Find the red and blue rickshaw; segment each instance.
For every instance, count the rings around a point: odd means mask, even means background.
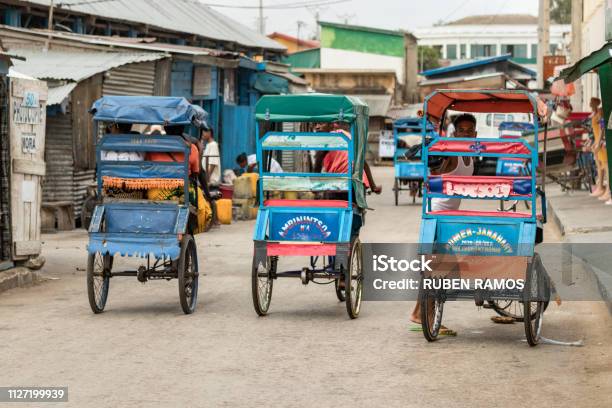
[[[257,133],[257,160],[259,171],[259,190],[260,204],[254,234],[254,254],[252,270],[252,294],[255,311],[261,316],[268,313],[274,280],[283,277],[299,278],[302,283],[334,283],[338,299],[345,302],[350,318],[356,318],[360,310],[363,280],[359,231],[363,224],[366,207],[364,183],[362,179],[367,141],[368,106],[357,98],[348,96],[317,94],[265,96],[256,105]],[[281,151],[301,152],[308,155],[312,150],[346,155],[349,169],[344,173],[287,172],[270,173],[270,159],[274,153]],[[276,131],[271,129],[282,129],[282,123],[338,123],[350,124],[350,133],[334,132],[325,133]],[[310,264],[300,270],[278,271],[279,259],[285,256],[304,256],[310,258]],[[274,198],[286,193],[297,194],[300,199]]]
[[[523,319],[528,343],[533,346],[539,342],[544,312],[550,295],[549,281],[539,256],[535,251],[535,245],[543,240],[543,225],[546,221],[546,204],[543,189],[536,185],[535,171],[526,174],[486,176],[425,175],[419,251],[432,257],[437,268],[432,273],[424,275],[419,293],[423,334],[428,341],[435,341],[441,328],[444,303],[448,299],[465,298],[474,299],[478,306],[487,302],[497,305],[520,302],[523,306]],[[531,113],[536,134],[538,127],[538,102],[535,96],[525,91],[515,90],[437,90],[425,99],[423,122],[443,123],[447,110],[463,112]],[[532,145],[523,139],[495,138],[450,138],[435,136],[427,143],[423,132],[422,158],[425,164],[433,156],[510,159],[521,161],[536,169],[538,163],[537,139]],[[529,212],[515,212],[494,210],[468,209],[432,211],[432,198],[457,198],[482,202],[487,200],[524,201],[531,203]],[[458,278],[471,282],[468,289],[439,289],[435,283],[448,278]],[[489,282],[503,282],[504,287],[496,286],[491,290]],[[523,289],[515,284],[521,280],[525,283]],[[479,289],[474,284],[478,279],[481,284]],[[423,285],[427,279],[430,286]]]

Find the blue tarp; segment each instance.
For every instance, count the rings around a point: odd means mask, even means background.
[[[421,132],[422,122],[422,118],[416,117],[404,117],[406,118],[401,118],[394,121],[394,126],[398,128],[408,128],[418,130],[416,131]],[[427,121],[427,130],[432,132],[435,130],[433,124]]]
[[[186,125],[193,124],[198,126],[207,120],[207,114],[201,107],[189,103],[185,98],[148,96],[106,96],[95,101],[90,111],[94,116],[94,120],[118,123],[156,124],[161,125]]]

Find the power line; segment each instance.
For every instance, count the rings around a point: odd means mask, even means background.
[[[316,1],[301,1],[290,3],[277,4],[265,6],[262,7],[265,9],[290,9],[310,7],[323,6],[348,2],[353,0],[320,0]],[[210,7],[222,8],[241,9],[259,9],[259,6],[247,5],[230,5],[214,3],[201,3]]]

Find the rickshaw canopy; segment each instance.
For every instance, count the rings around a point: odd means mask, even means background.
[[[153,125],[192,125],[199,126],[206,122],[207,114],[200,106],[190,104],[185,98],[173,97],[145,96],[106,96],[95,101],[90,111],[94,115],[93,120],[118,123],[133,123]]]
[[[437,122],[441,120],[447,110],[451,110],[463,112],[484,113],[536,113],[540,110],[540,115],[545,114],[545,105],[539,102],[535,96],[524,90],[510,90],[501,89],[497,90],[438,90],[429,95],[426,99],[427,107],[427,119]]]
[[[368,117],[368,105],[357,97],[351,96],[314,93],[306,94],[276,95],[265,95],[256,104],[256,120],[276,122],[335,122],[339,121],[354,122],[360,117]]]

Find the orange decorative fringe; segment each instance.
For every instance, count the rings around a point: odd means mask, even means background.
[[[137,179],[131,179],[107,176],[103,176],[103,187],[130,189],[137,190],[157,188],[162,189],[173,189],[183,187],[185,181],[181,179],[164,179],[160,178],[144,179],[139,178]]]

